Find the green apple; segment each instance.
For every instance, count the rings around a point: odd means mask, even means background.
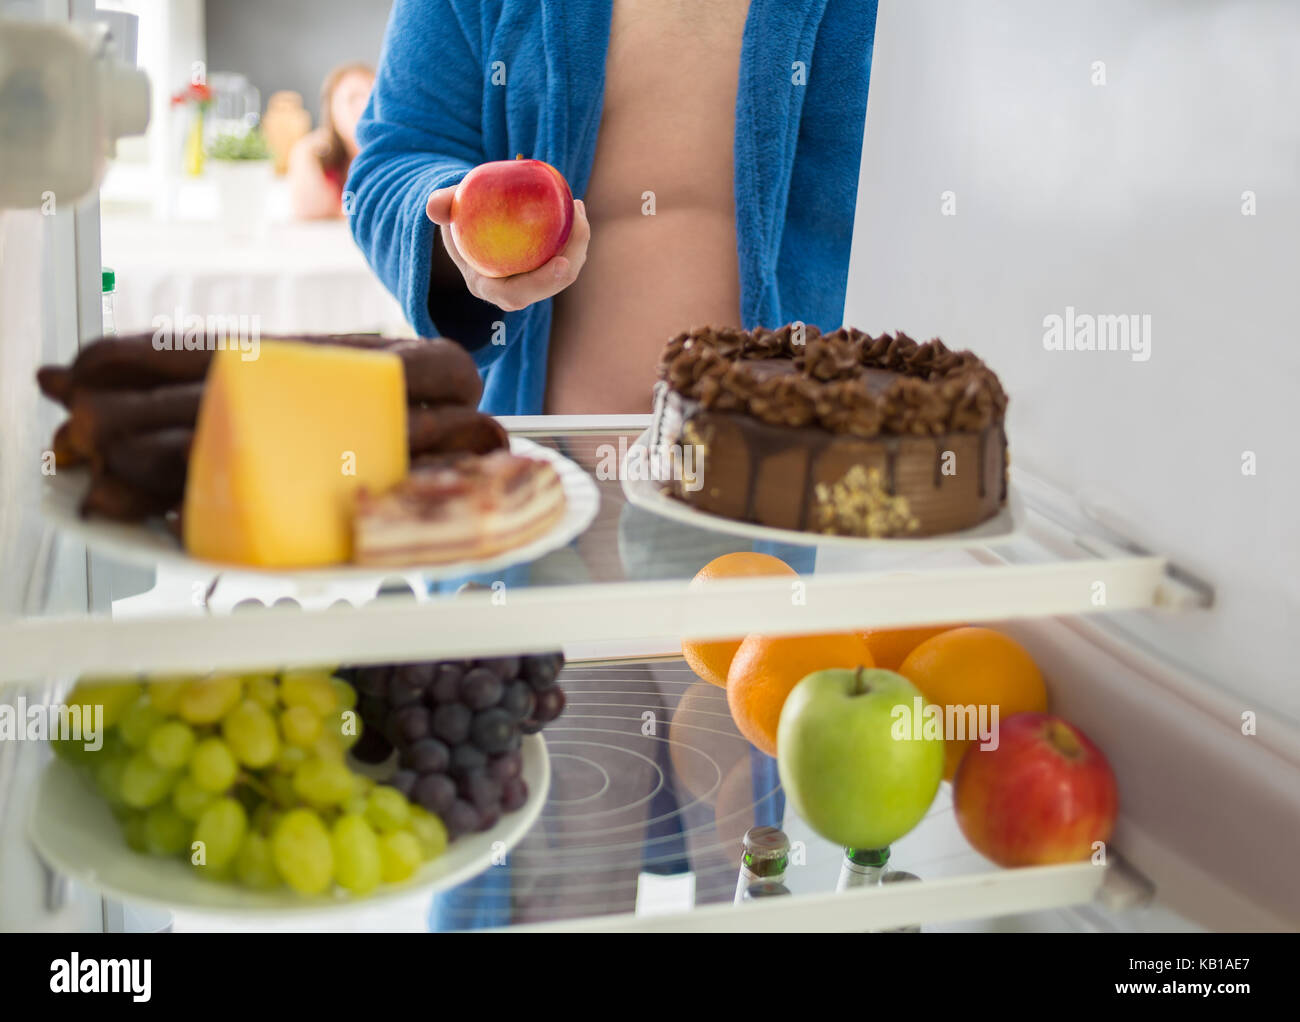
[[[778,762],[781,782],[794,810],[821,836],[843,846],[874,849],[886,847],[915,827],[935,798],[944,769],[944,744],[940,738],[921,738],[909,719],[924,697],[905,677],[886,669],[825,669],[808,675],[793,688],[782,709],[777,732]]]

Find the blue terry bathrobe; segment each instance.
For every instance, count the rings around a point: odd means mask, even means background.
[[[542,411],[552,309],[549,300],[509,314],[459,293],[429,293],[435,227],[424,214],[429,192],[458,182],[474,165],[522,154],[554,165],[580,199],[589,183],[600,121],[612,0],[395,0],[374,90],[357,132],[362,151],[353,162],[346,187],[352,233],[379,277],[400,301],[408,319],[420,336],[450,336],[472,352],[486,380],[481,407],[491,414],[536,414]],[[742,42],[734,151],[735,210],[743,326],[777,326],[797,319],[830,331],[842,322],[877,6],[876,0],[752,0]],[[509,923],[511,870],[498,867],[436,900],[430,922],[434,930]],[[752,773],[758,823],[780,825],[784,806],[773,760],[754,750]],[[660,873],[690,866],[668,852],[672,835],[649,834],[646,868]],[[766,547],[800,570],[811,570],[811,549]],[[494,320],[505,320],[506,345],[490,343]],[[656,806],[652,818],[671,816],[671,806]]]
[[[375,271],[400,302],[420,336],[449,336],[471,349],[486,377],[482,409],[493,414],[536,414],[542,411],[551,317],[550,300],[507,314],[486,305],[444,326],[438,294],[429,295],[435,227],[424,214],[430,191],[458,182],[474,165],[521,154],[555,165],[581,199],[589,182],[600,119],[612,0],[396,0],[389,24],[374,92],[357,130],[361,149],[347,178],[352,231]],[[753,0],[744,32],[737,100],[734,164],[742,325],[775,327],[798,319],[828,330],[840,326],[843,312],[877,0]],[[506,344],[489,344],[492,320],[504,320]]]

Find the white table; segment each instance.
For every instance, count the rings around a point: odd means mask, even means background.
[[[105,210],[101,224],[102,264],[116,271],[115,319],[119,333],[153,330],[156,316],[258,315],[262,332],[370,332],[410,335],[399,305],[373,274],[343,221],[292,222],[283,213],[283,203],[273,203],[263,238],[233,239],[215,217],[215,205],[199,190],[186,205],[187,219],[157,220],[145,211]]]

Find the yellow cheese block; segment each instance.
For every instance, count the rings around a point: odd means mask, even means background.
[[[216,352],[208,373],[189,462],[182,518],[184,547],[195,557],[230,563],[282,568],[335,564],[351,558],[353,499],[358,486],[379,493],[402,481],[408,470],[407,408],[403,365],[395,354],[300,342],[263,340],[257,359],[246,361],[238,349]]]

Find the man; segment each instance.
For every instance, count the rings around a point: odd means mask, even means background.
[[[417,333],[452,337],[471,350],[487,378],[482,408],[496,414],[647,412],[658,354],[671,335],[696,325],[776,326],[796,319],[833,330],[842,316],[875,18],[876,0],[492,0],[396,0],[374,91],[357,133],[362,146],[348,180],[353,232],[376,271],[400,300]],[[571,239],[562,254],[532,273],[497,281],[480,277],[463,262],[446,229],[452,187],[476,164],[522,154],[551,163],[566,177],[579,201]]]
[[[451,337],[471,350],[486,378],[482,409],[495,414],[648,412],[658,357],[670,336],[696,325],[774,326],[798,320],[829,330],[841,325],[876,12],[871,0],[397,0],[348,183],[353,233],[378,274],[399,299],[418,334]],[[515,850],[511,870],[491,870],[435,904],[434,928],[457,928],[633,908],[638,872],[696,870],[723,846],[694,847],[695,835],[715,832],[692,818],[700,800],[673,790],[671,766],[638,754],[650,774],[670,778],[652,801],[638,794],[655,786],[626,765],[601,801],[583,807],[594,819],[623,821],[602,834],[577,815],[567,836],[562,811]],[[504,279],[483,278],[465,263],[447,230],[453,187],[474,165],[521,155],[546,161],[566,176],[578,201],[571,238],[560,254],[536,271]],[[779,824],[783,805],[773,760],[753,751],[754,823]],[[582,875],[551,875],[547,848],[576,840],[587,845]],[[680,672],[657,697],[655,668],[646,668],[647,699],[667,714]],[[639,822],[649,826],[644,863],[628,848]],[[777,551],[797,567],[812,567],[802,551]],[[603,736],[609,748],[642,740],[632,734]]]

